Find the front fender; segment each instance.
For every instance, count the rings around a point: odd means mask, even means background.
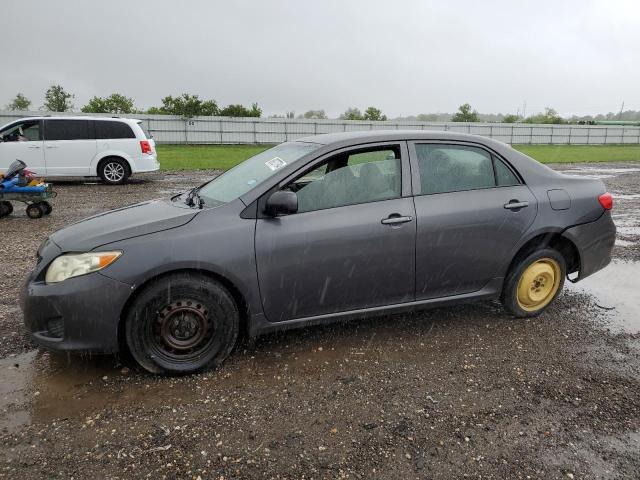
[[[222,207],[202,211],[187,224],[175,228],[107,244],[100,248],[104,250],[120,250],[124,253],[118,260],[100,272],[105,275],[133,286],[134,291],[147,282],[161,275],[180,270],[197,270],[209,273],[220,278],[233,285],[243,297],[247,306],[252,314],[263,312],[258,285],[254,249],[255,219],[241,219],[240,214],[245,204],[238,200]]]

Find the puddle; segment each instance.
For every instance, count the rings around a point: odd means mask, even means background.
[[[141,403],[148,405],[157,405],[171,398],[173,402],[191,397],[194,392],[174,389],[174,385],[161,379],[150,380],[147,376],[131,373],[116,364],[117,360],[112,356],[96,356],[89,358],[35,351],[0,360],[0,423],[3,431],[14,433],[26,425],[45,422],[56,419],[84,418],[94,412],[112,406]]]
[[[593,167],[580,167],[570,169],[556,170],[560,173],[568,175],[576,175],[591,178],[603,179],[608,178],[613,178],[619,175],[640,172],[640,168],[615,168]]]
[[[640,333],[640,262],[632,262],[614,261],[604,269],[581,281],[576,284],[565,283],[570,290],[588,294],[593,297],[596,303],[600,308],[613,330],[634,334]]]
[[[635,245],[635,242],[626,240],[620,239],[617,238],[615,241],[615,245],[618,246],[623,247],[627,247]]]
[[[625,194],[613,193],[612,195],[615,200],[629,200],[640,199],[640,194]]]
[[[628,235],[639,235],[640,237],[640,227],[634,226],[627,226],[623,225],[621,226],[617,226],[617,234]]]

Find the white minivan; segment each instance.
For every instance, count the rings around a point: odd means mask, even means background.
[[[25,118],[13,122],[0,128],[0,172],[5,171],[12,162],[19,158],[27,164],[27,169],[36,175],[51,178],[56,177],[99,176],[106,184],[120,184],[126,182],[130,175],[135,173],[157,171],[159,167],[154,140],[143,127],[140,120],[122,118],[65,116],[61,117],[46,116]]]

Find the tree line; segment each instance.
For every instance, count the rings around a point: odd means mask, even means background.
[[[197,116],[261,117],[262,111],[258,104],[254,103],[249,107],[239,104],[233,104],[220,108],[215,100],[201,100],[199,96],[185,93],[175,97],[167,96],[162,99],[160,106],[153,106],[146,110],[140,110],[135,107],[133,99],[118,93],[114,93],[106,97],[95,96],[89,100],[87,104],[81,107],[80,112],[87,113],[134,114],[139,113],[175,115],[190,118]],[[66,112],[73,111],[75,95],[68,92],[60,85],[53,85],[45,92],[44,103],[41,108],[46,111],[57,112]],[[32,102],[23,93],[18,93],[11,103],[7,104],[8,109],[16,111],[20,110],[25,111],[31,108]]]
[[[161,99],[161,106],[153,106],[145,111],[135,108],[133,99],[117,92],[105,97],[94,96],[80,110],[85,113],[133,114],[140,113],[173,115],[188,118],[199,116],[262,117],[262,109],[254,102],[249,108],[241,104],[232,104],[221,108],[215,100],[203,100],[197,95],[185,93],[177,96],[167,96]],[[611,120],[640,121],[640,111],[630,110],[616,114],[612,113],[578,117],[562,118],[554,108],[548,107],[542,112],[525,117],[517,114],[480,114],[467,103],[463,103],[454,114],[438,113],[430,113],[393,119],[398,120],[429,122],[490,122],[513,123],[548,124],[590,123],[596,120]],[[65,112],[73,110],[75,96],[67,91],[60,85],[52,85],[46,92],[42,109],[53,112]],[[385,121],[389,118],[377,107],[371,106],[362,111],[355,107],[349,107],[338,118],[344,120]],[[297,116],[293,110],[282,115],[272,115],[273,118],[329,119],[324,110],[309,110]],[[25,111],[31,109],[32,101],[19,92],[5,108],[16,111]]]

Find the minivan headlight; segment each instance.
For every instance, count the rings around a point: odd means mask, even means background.
[[[111,264],[121,256],[122,252],[118,251],[111,251],[107,252],[95,252],[76,254],[65,254],[58,257],[51,263],[46,272],[45,281],[48,284],[61,282],[70,278],[101,270]]]

